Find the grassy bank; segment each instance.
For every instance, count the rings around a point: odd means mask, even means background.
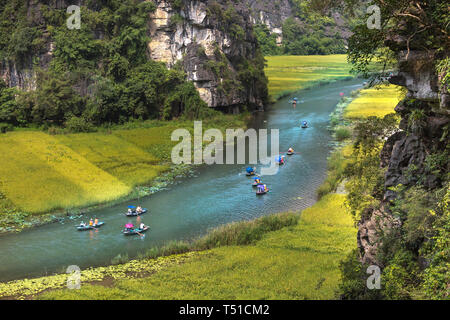
[[[367,118],[371,116],[375,116],[381,118],[390,113],[393,113],[396,105],[403,99],[405,95],[400,86],[392,85],[380,85],[372,88],[363,89],[357,98],[352,101],[346,108],[344,115],[346,119],[358,119]]]
[[[145,196],[155,191],[153,187],[160,185],[166,177],[171,180],[170,169],[175,170],[177,175],[181,173],[179,168],[173,168],[170,163],[171,148],[177,143],[171,141],[171,133],[178,128],[185,128],[193,132],[193,121],[148,121],[119,126],[113,129],[90,133],[52,135],[39,131],[15,131],[0,135],[0,232],[19,230],[46,221],[50,221],[58,215],[79,211],[78,209],[101,204],[115,203],[138,196]],[[203,121],[203,130],[213,127],[221,129],[244,127],[246,116],[221,115],[216,118]]]
[[[330,126],[337,141],[339,148],[332,153],[328,160],[328,174],[326,180],[318,189],[318,196],[320,197],[336,190],[345,177],[347,166],[354,164],[357,153],[353,148],[354,130],[355,124],[361,121],[366,120],[370,117],[375,117],[382,118],[387,115],[394,113],[394,109],[398,102],[404,98],[404,92],[402,92],[399,86],[391,85],[380,85],[375,87],[362,89],[354,92],[348,97],[343,98],[331,115]]]
[[[311,56],[272,56],[266,57],[267,63],[265,72],[269,80],[269,94],[276,100],[289,93],[309,87],[321,82],[327,82],[351,77],[350,70],[350,66],[347,62],[347,56],[343,54],[329,55],[321,56],[317,55]]]

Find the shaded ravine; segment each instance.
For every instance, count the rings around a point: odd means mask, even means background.
[[[51,224],[14,234],[0,236],[0,281],[39,276],[56,272],[63,272],[68,265],[77,265],[82,268],[109,264],[112,258],[120,254],[127,254],[131,258],[153,246],[157,246],[172,240],[189,240],[205,234],[209,229],[235,221],[249,220],[272,213],[293,210],[301,210],[312,205],[316,200],[316,190],[325,178],[328,155],[331,149],[331,137],[328,129],[329,115],[340,99],[340,92],[348,94],[362,85],[362,80],[355,79],[346,81],[341,81],[298,92],[277,102],[266,112],[257,114],[251,127],[256,128],[279,129],[280,141],[280,153],[292,146],[296,152],[279,171],[276,175],[263,177],[263,181],[269,186],[271,192],[263,196],[256,196],[250,180],[244,173],[246,165],[205,165],[198,168],[196,176],[186,179],[166,190],[140,200],[142,206],[150,209],[150,213],[145,214],[140,218],[128,219],[123,214],[127,204],[102,209],[92,212],[84,220],[95,215],[107,223],[97,231],[78,232],[74,226],[82,220]],[[129,221],[136,224],[141,221],[151,226],[144,238],[137,237],[128,237],[121,234],[122,226]],[[294,109],[289,102],[296,95],[302,102]],[[310,124],[309,129],[301,129],[299,125],[301,120],[307,120]]]

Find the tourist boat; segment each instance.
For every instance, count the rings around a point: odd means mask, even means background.
[[[284,165],[286,161],[284,156],[278,156],[276,159],[276,163],[279,165]]]
[[[147,212],[148,210],[146,208],[142,208],[142,211],[138,212],[136,211],[136,207],[134,206],[128,206],[129,209],[131,209],[131,212],[126,212],[125,215],[129,217],[138,216],[143,214]]]
[[[255,175],[255,168],[251,167],[247,167],[246,170],[246,174],[247,176],[251,176]]]
[[[77,225],[77,230],[79,231],[83,231],[95,229],[100,227],[105,224],[103,223],[105,222],[100,222],[97,224],[95,224],[91,226],[87,224],[88,225],[83,226],[79,225],[78,227]]]
[[[148,226],[146,226],[142,229],[138,228],[130,229],[125,228],[122,232],[124,235],[134,235],[138,234],[138,235],[147,231],[147,230],[151,228]]]
[[[257,187],[256,195],[260,195],[267,194],[265,193],[269,192],[269,190],[266,185],[261,184],[260,183]]]
[[[252,185],[252,186],[256,187],[257,185],[261,184],[261,179],[259,177],[255,177],[253,182]]]

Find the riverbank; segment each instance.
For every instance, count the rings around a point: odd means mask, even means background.
[[[57,221],[72,220],[94,210],[145,197],[165,188],[180,178],[192,175],[193,166],[185,165],[173,165],[170,161],[171,148],[178,142],[172,142],[170,138],[172,131],[181,127],[193,131],[193,121],[153,121],[137,122],[91,133],[67,134],[52,135],[41,131],[19,130],[0,135],[0,178],[0,233],[13,232]],[[223,115],[203,121],[203,130],[216,127],[222,131],[229,128],[245,128],[249,119],[248,113],[239,115]],[[21,153],[10,152],[12,146],[20,147]]]
[[[356,90],[346,97],[342,97],[336,108],[330,115],[330,124],[329,128],[333,135],[335,151],[331,155],[328,160],[328,172],[327,177],[324,182],[319,188],[317,192],[319,197],[335,191],[342,182],[344,178],[346,166],[352,163],[352,156],[354,159],[353,148],[354,138],[355,134],[354,130],[357,123],[361,121],[366,120],[370,117],[375,117],[382,118],[389,114],[394,113],[394,108],[404,97],[404,93],[399,86],[382,84],[374,87],[368,87]]]
[[[60,289],[66,286],[68,274],[14,281],[0,285],[0,298],[76,299],[279,299],[333,299],[339,280],[338,263],[351,249],[356,232],[350,216],[344,212],[344,195],[330,194],[310,208],[303,211],[299,220],[292,214],[285,214],[285,220],[290,225],[279,224],[280,230],[258,231],[261,239],[256,238],[248,243],[243,239],[252,237],[259,228],[253,228],[249,225],[255,222],[243,222],[219,229],[204,239],[220,238],[236,240],[213,249],[186,253],[153,259],[134,260],[121,265],[89,269],[81,272],[81,290]],[[264,218],[278,221],[275,216]]]

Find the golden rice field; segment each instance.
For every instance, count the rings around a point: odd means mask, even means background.
[[[86,133],[80,134],[61,135],[56,137],[59,142],[65,145],[86,159],[94,165],[115,177],[125,184],[132,187],[143,184],[153,179],[168,167],[159,165],[160,159],[143,150],[134,144],[127,141],[114,134],[97,134]],[[149,133],[142,133],[141,140],[147,140],[142,138],[150,136]]]
[[[55,210],[84,207],[117,200],[130,194],[135,186],[148,184],[170,167],[164,164],[169,162],[172,147],[179,142],[171,142],[171,132],[178,128],[186,128],[193,132],[193,121],[157,121],[156,120],[136,124],[136,128],[119,127],[114,130],[103,132],[51,135],[38,131],[15,131],[0,135],[0,218],[3,219],[16,211],[35,214],[51,212]],[[211,127],[224,128],[245,127],[244,116],[221,115],[203,122],[204,129]]]
[[[195,255],[181,264],[169,265],[152,275],[145,278],[117,280],[114,285],[106,287],[101,285],[83,284],[80,290],[60,290],[47,292],[38,298],[47,299],[219,299],[335,299],[335,291],[340,281],[339,263],[355,246],[356,229],[349,213],[347,213],[344,204],[345,195],[330,194],[325,196],[313,206],[303,211],[298,224],[268,233],[254,244],[245,246],[229,246],[212,249],[201,255]]]
[[[117,178],[91,163],[84,157],[58,141],[57,139],[45,133],[28,131],[26,132],[13,132],[0,136],[0,167],[1,191],[16,207],[26,212],[37,213],[63,208],[70,208],[78,206],[82,203],[88,205],[100,202],[110,201],[127,194],[132,189]]]
[[[404,98],[405,94],[401,89],[402,87],[394,85],[380,85],[375,87],[361,90],[360,95],[347,106],[344,115],[346,117],[351,119],[364,118],[371,116],[383,117],[388,114],[393,113],[396,105]]]
[[[350,66],[347,62],[347,55],[343,54],[338,54],[334,55],[329,55],[321,56],[317,55],[311,56],[269,56],[264,58],[268,61],[265,69],[265,73],[269,80],[269,93],[275,100],[287,93],[306,88],[319,82],[341,79],[351,77],[350,70]]]
[[[144,150],[139,146],[145,143],[152,144],[154,148],[168,149],[167,141],[170,141],[169,130],[131,129],[115,131],[111,134],[105,133],[85,133],[53,136],[39,131],[26,131],[10,132],[0,136],[0,191],[5,197],[4,201],[10,201],[17,210],[33,213],[43,213],[61,209],[67,209],[98,204],[116,200],[129,194],[135,186],[149,182],[169,167],[160,164],[161,158]],[[127,139],[133,135],[136,139]]]

